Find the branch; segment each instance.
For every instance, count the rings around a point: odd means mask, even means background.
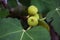
[[[59,40],[59,36],[55,31],[52,24],[51,24],[54,19],[52,17],[50,22],[47,22],[50,27],[50,30],[51,40]]]
[[[25,19],[26,17],[27,16],[22,16],[22,15],[25,10],[25,6],[24,6],[17,0],[16,1],[18,5],[17,7],[13,8],[12,7],[8,5],[8,0],[0,0],[0,2],[3,6],[4,8],[8,9],[9,13],[10,14],[6,17],[18,18],[19,20],[20,18]]]

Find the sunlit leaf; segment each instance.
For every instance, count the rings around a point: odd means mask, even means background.
[[[56,32],[60,35],[60,30],[59,32],[60,28],[60,8],[56,8],[56,9],[49,12],[46,17],[48,18],[46,19],[49,23],[52,19],[53,20],[51,24]]]

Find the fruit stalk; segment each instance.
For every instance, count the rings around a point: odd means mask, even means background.
[[[48,24],[44,21],[45,19],[44,20],[40,20],[39,23],[39,25],[45,27],[49,32],[50,30],[50,28]],[[40,13],[40,19],[43,19],[42,15]]]
[[[50,30],[49,25],[44,21],[40,21],[39,24],[39,25],[45,27],[49,32]]]

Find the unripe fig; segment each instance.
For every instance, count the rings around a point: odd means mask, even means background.
[[[35,18],[39,19],[39,14],[35,14],[34,17],[37,17]]]
[[[37,14],[38,10],[38,8],[36,6],[32,5],[29,7],[28,8],[28,14],[33,15]]]
[[[28,18],[27,22],[29,26],[36,26],[38,23],[38,21],[36,17],[32,16]]]

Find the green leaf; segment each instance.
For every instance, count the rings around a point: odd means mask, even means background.
[[[52,19],[53,20],[51,24],[56,32],[60,35],[60,30],[59,32],[60,28],[60,8],[56,8],[56,9],[49,12],[46,17],[48,18],[46,19],[49,23]]]
[[[44,27],[38,26],[36,27],[35,27],[30,30],[26,31],[23,37],[23,40],[51,40],[50,37],[50,33],[49,35],[48,29],[47,31]]]
[[[10,18],[4,18],[0,20],[0,40],[19,40],[20,36],[22,32],[22,28],[19,20]]]
[[[41,0],[47,4],[46,6],[51,10],[52,9],[58,8],[60,5],[60,0]]]
[[[20,25],[20,21],[15,18],[14,19],[10,18],[2,18],[4,19],[0,19],[0,40],[50,40],[50,34],[49,33],[45,28],[38,26],[26,31],[24,30],[23,29],[21,23]]]
[[[31,4],[37,6],[37,8],[40,10],[38,11],[44,15],[42,16],[46,16],[47,13],[52,10],[56,8],[60,7],[60,0],[31,0]]]
[[[31,0],[31,5],[33,5],[37,6],[38,9],[40,13],[43,13],[49,10],[48,8],[47,10],[47,6],[45,5],[47,5],[44,1],[40,0]]]
[[[20,0],[18,1],[24,5],[24,6],[28,7],[30,5],[31,1],[32,0]]]
[[[17,4],[16,0],[9,0],[8,3],[10,7],[16,7],[17,5]]]
[[[9,13],[7,9],[2,9],[1,7],[0,12],[0,18],[5,17],[9,14]]]

